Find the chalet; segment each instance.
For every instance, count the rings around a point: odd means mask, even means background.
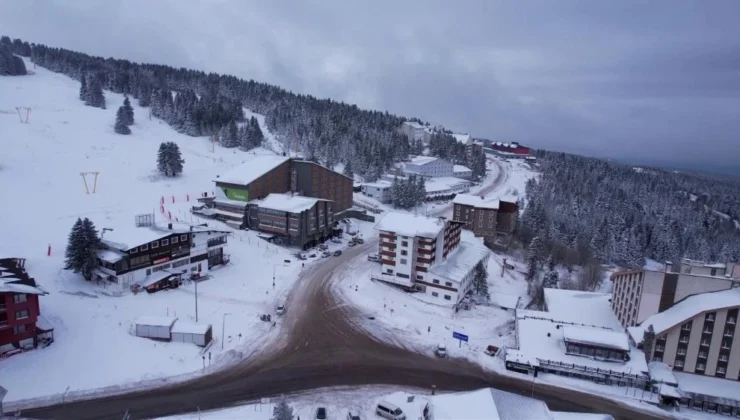
[[[125,287],[141,288],[151,292],[164,288],[176,287],[182,278],[196,279],[207,275],[210,269],[216,266],[227,263],[228,259],[223,250],[226,245],[229,233],[203,225],[193,226],[180,223],[155,224],[153,215],[139,215],[135,227],[122,227],[104,230],[102,240],[103,249],[99,250],[97,254],[99,264],[94,271],[96,279],[109,281]]]
[[[37,285],[35,279],[30,277],[25,268],[25,259],[19,258],[0,258],[0,357],[40,345],[47,345],[53,342],[53,329],[45,329],[38,325],[40,313],[39,297],[48,293]]]

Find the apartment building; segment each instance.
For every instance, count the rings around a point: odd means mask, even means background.
[[[515,229],[518,213],[518,205],[512,200],[506,200],[489,198],[467,194],[457,194],[453,200],[453,220],[457,221],[463,224],[464,229],[472,231],[476,236],[491,239],[498,237],[506,237],[511,235]]]
[[[257,226],[259,230],[268,234],[274,235],[274,242],[286,245],[305,249],[323,242],[332,236],[335,225],[333,206],[333,201],[289,194],[270,194],[263,200],[256,200],[250,208],[250,225]]]
[[[404,167],[404,173],[408,175],[418,175],[426,178],[449,177],[454,177],[454,165],[446,160],[429,156],[419,156],[406,163]]]
[[[732,289],[690,296],[665,311],[652,315],[636,326],[628,328],[630,335],[636,343],[641,342],[647,329],[652,325],[656,338],[652,350],[648,355],[648,360],[662,362],[672,367],[673,371],[680,371],[721,378],[740,380],[740,342],[735,331],[740,307],[740,287]]]
[[[671,264],[666,264],[666,269],[662,271],[644,269],[614,273],[611,278],[612,282],[612,309],[623,326],[628,327],[637,325],[645,321],[648,317],[666,310],[689,296],[705,293],[725,290],[740,286],[740,268],[737,263],[719,264],[711,264],[685,259],[675,267]]]
[[[407,121],[401,124],[401,132],[405,134],[410,142],[413,141],[421,140],[424,145],[428,145],[430,141],[432,132],[430,128],[422,125],[418,123],[410,121]]]
[[[40,310],[39,297],[47,294],[25,270],[25,258],[0,258],[0,359],[6,356],[26,349],[49,344],[53,341],[53,329],[44,329],[37,324],[40,316]]]
[[[381,262],[379,270],[371,275],[373,279],[419,291],[443,303],[458,304],[471,289],[475,266],[481,262],[485,263],[489,257],[489,251],[478,241],[471,237],[461,241],[461,224],[444,218],[432,218],[401,213],[390,212],[374,228],[379,231],[379,251]]]

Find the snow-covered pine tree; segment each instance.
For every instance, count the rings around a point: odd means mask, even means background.
[[[169,142],[167,148],[167,165],[170,176],[176,176],[183,172],[183,168],[184,160],[181,155],[179,147],[175,142]]]
[[[65,251],[65,269],[76,271],[82,266],[82,252],[84,244],[84,237],[81,218],[78,218],[76,222],[74,223],[72,228],[68,237],[68,242]]]
[[[80,84],[79,99],[85,102],[87,102],[87,100],[89,93],[85,74],[83,73],[81,76],[80,80],[81,86]]]
[[[652,324],[650,324],[643,334],[642,349],[646,356],[648,362],[652,361],[651,354],[653,350],[654,345],[656,336],[654,328]]]
[[[278,404],[274,406],[273,411],[273,415],[271,420],[293,420],[294,418],[293,409],[283,398]]]
[[[414,201],[414,207],[424,202],[426,198],[426,182],[424,177],[420,176],[419,175],[416,185]]]
[[[351,159],[347,159],[347,160],[343,169],[343,174],[351,178],[354,178],[354,173],[351,161]]]
[[[558,288],[559,275],[556,269],[555,263],[552,255],[550,255],[546,263],[547,271],[543,277],[543,287],[548,288]]]
[[[81,267],[79,267],[79,271],[88,282],[92,279],[94,269],[98,266],[97,257],[97,251],[100,249],[101,245],[97,230],[91,220],[85,217],[82,221],[82,233],[84,240],[84,247],[82,253]]]
[[[488,274],[486,268],[481,261],[476,266],[473,281],[473,286],[475,290],[476,294],[482,297],[487,300],[490,298],[487,281]]]
[[[253,115],[250,119],[249,124],[251,136],[253,147],[260,147],[265,139],[264,135],[259,125],[259,121]]]
[[[526,277],[529,282],[533,281],[539,268],[540,263],[542,258],[543,248],[542,240],[538,237],[534,237],[530,243],[527,253],[527,275]]]
[[[89,106],[104,109],[106,108],[106,102],[102,87],[102,83],[99,81],[98,77],[91,77],[88,81],[88,95],[85,104]]]
[[[134,124],[134,110],[127,95],[124,97],[123,108],[124,109],[126,118],[125,123],[128,127]]]
[[[114,130],[116,133],[126,135],[131,134],[131,131],[126,122],[128,118],[126,114],[125,108],[122,106],[118,108],[116,115],[116,120],[114,126]]]
[[[222,130],[220,139],[220,143],[223,147],[230,148],[239,146],[238,132],[236,124],[234,120],[230,120],[226,126]]]

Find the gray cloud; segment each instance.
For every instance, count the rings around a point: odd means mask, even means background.
[[[0,28],[9,35],[95,54],[216,71],[279,85],[287,89],[421,118],[479,136],[502,141],[514,140],[540,147],[618,158],[636,157],[683,163],[733,165],[740,161],[740,27],[736,24],[740,3],[733,0],[695,1],[548,1],[509,2],[488,0],[404,2],[348,2],[337,0],[246,2],[235,0],[105,0],[7,0],[0,3]]]

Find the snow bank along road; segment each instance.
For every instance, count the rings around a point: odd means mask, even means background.
[[[260,356],[206,376],[164,387],[35,408],[23,412],[24,417],[63,419],[120,419],[127,410],[132,418],[146,418],[213,409],[272,396],[327,386],[381,384],[428,388],[434,385],[440,390],[459,391],[491,386],[545,400],[554,410],[593,411],[613,414],[614,418],[635,420],[660,418],[597,396],[531,382],[527,377],[519,378],[492,374],[469,362],[461,360],[442,360],[395,347],[372,338],[362,331],[360,324],[366,321],[351,306],[343,304],[333,292],[332,274],[340,265],[361,257],[376,246],[376,241],[369,240],[363,245],[349,249],[340,256],[318,262],[305,269],[290,296],[282,326],[284,333],[279,341],[265,344],[265,349]],[[485,194],[497,188],[505,176],[502,170],[496,180],[480,194]]]

